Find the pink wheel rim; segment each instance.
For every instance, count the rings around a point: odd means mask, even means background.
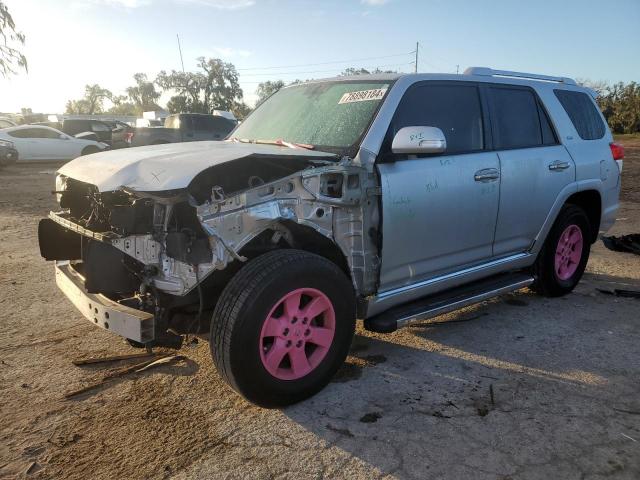
[[[259,344],[260,358],[265,369],[273,376],[281,380],[294,380],[302,378],[317,368],[328,352],[335,334],[335,313],[332,303],[323,292],[312,288],[301,288],[290,292],[276,302],[264,321],[260,334]]]
[[[555,270],[557,277],[561,280],[566,280],[573,276],[577,269],[581,259],[583,244],[583,237],[581,229],[577,225],[573,224],[565,229],[561,235],[558,242],[555,254]]]

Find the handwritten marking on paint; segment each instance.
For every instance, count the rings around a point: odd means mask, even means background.
[[[438,182],[439,181],[435,180],[434,181],[427,183],[425,187],[427,192],[432,192],[438,189],[439,187]]]
[[[380,88],[382,89],[360,90],[362,91],[349,92],[345,93],[339,100],[338,104],[342,104],[358,102],[366,101],[381,100],[384,96],[388,88]]]
[[[424,138],[424,136],[423,132],[418,132],[420,133],[411,134],[410,136],[410,140],[411,142],[416,141],[422,141]]]

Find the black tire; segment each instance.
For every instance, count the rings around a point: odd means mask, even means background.
[[[101,150],[98,147],[94,146],[88,146],[84,148],[81,153],[82,156],[91,154],[96,153],[97,153]]]
[[[589,256],[592,236],[590,222],[584,210],[576,205],[567,204],[563,207],[549,233],[533,267],[533,272],[535,279],[532,289],[543,296],[556,297],[570,293],[580,281],[586,267]],[[582,237],[582,246],[579,260],[576,264],[575,271],[567,278],[560,278],[556,268],[556,251],[562,234],[572,225],[577,226],[580,230]]]
[[[333,263],[320,256],[299,250],[277,250],[262,255],[252,260],[239,271],[225,287],[216,305],[211,322],[210,345],[213,361],[218,371],[229,385],[249,401],[263,407],[271,408],[289,405],[314,395],[326,385],[346,358],[355,331],[355,300],[353,287],[345,274]],[[302,378],[290,380],[281,380],[268,372],[261,359],[261,333],[263,322],[278,302],[289,292],[302,288],[317,289],[329,299],[335,313],[335,329],[333,339],[325,355],[317,366]]]

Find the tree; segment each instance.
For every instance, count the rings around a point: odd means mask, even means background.
[[[14,21],[4,2],[0,1],[0,74],[4,77],[17,73],[17,70],[22,68],[26,71],[28,70],[27,59],[19,48],[25,44],[25,37],[23,33],[17,31]]]
[[[159,110],[160,108],[156,102],[160,98],[161,93],[156,91],[154,83],[148,80],[146,74],[142,73],[136,73],[133,77],[136,83],[136,85],[126,89],[127,94],[132,103],[139,114],[145,111]]]
[[[138,109],[133,103],[129,101],[129,97],[124,95],[115,96],[110,99],[113,104],[112,108],[109,109],[108,113],[119,115],[126,115],[133,116],[139,114]]]
[[[274,93],[278,91],[285,86],[284,81],[280,80],[274,81],[267,81],[259,83],[255,93],[258,97],[257,104],[261,103]]]
[[[156,79],[156,84],[163,89],[175,92],[177,95],[172,97],[168,105],[169,109],[174,111],[179,107],[185,111],[197,113],[210,113],[216,109],[230,111],[240,106],[243,98],[243,93],[238,81],[238,74],[233,64],[217,59],[198,57],[199,72],[180,72],[173,70],[169,73],[161,71]]]
[[[339,76],[363,75],[370,74],[394,73],[398,71],[390,70],[383,70],[377,67],[373,70],[369,71],[369,70],[363,68],[359,68],[349,67],[344,70]]]
[[[633,133],[640,132],[640,85],[636,82],[632,82],[625,84],[621,82],[611,85],[603,81],[593,81],[586,79],[578,79],[576,83],[591,88],[596,92],[597,96],[596,100],[611,130],[615,133]]]
[[[170,98],[170,99],[167,103],[167,110],[171,113],[180,113],[191,112],[193,111],[191,107],[190,100],[185,96],[181,95],[177,95]]]
[[[250,107],[244,102],[241,102],[231,109],[231,111],[237,119],[241,121],[249,115],[253,109]]]
[[[66,105],[66,113],[75,114],[94,114],[102,112],[104,99],[111,99],[113,96],[110,91],[101,87],[97,84],[85,86],[85,94],[83,98],[79,100],[69,100]]]

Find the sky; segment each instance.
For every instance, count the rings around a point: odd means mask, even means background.
[[[461,72],[470,65],[613,82],[640,81],[640,0],[547,0],[529,1],[487,0],[50,0],[3,0],[26,38],[25,52],[30,71],[0,81],[0,112],[18,112],[23,106],[42,113],[62,113],[67,100],[81,98],[86,84],[97,83],[117,94],[122,94],[136,72],[143,72],[153,79],[160,70],[181,70],[176,34],[180,36],[185,70],[194,70],[199,56],[219,58],[236,65],[247,104],[256,103],[255,89],[260,81],[332,77],[348,67],[380,68],[408,72],[414,71],[415,43],[419,42],[418,72]]]

